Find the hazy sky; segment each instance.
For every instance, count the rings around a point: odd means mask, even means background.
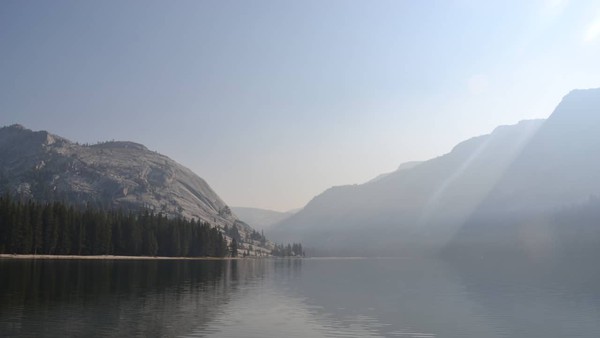
[[[113,139],[137,141],[182,163],[205,179],[229,205],[285,210],[300,207],[329,186],[364,182],[407,161],[427,159],[443,154],[463,139],[490,132],[497,125],[515,123],[523,119],[547,117],[565,93],[575,88],[600,87],[600,1],[420,1],[244,1],[14,1],[0,0],[0,125],[19,123],[35,130],[44,129],[81,143]]]

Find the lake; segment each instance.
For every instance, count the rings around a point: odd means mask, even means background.
[[[92,337],[417,337],[600,337],[600,275],[595,268],[562,270],[531,265],[464,264],[460,266],[435,260],[387,258],[312,259],[284,259],[205,261],[67,260],[0,260],[0,335],[4,337]]]

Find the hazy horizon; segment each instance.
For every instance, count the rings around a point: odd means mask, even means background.
[[[304,206],[311,198],[332,186],[366,182],[382,173],[393,171],[403,162],[428,159],[441,155],[463,140],[491,132],[496,126],[549,116],[565,94],[576,88],[600,87],[598,60],[600,49],[600,3],[589,1],[549,1],[481,3],[467,0],[454,2],[359,1],[253,2],[217,1],[182,1],[173,6],[169,3],[149,1],[103,2],[52,1],[0,1],[0,44],[4,49],[0,65],[0,125],[21,124],[34,130],[45,130],[84,144],[114,139],[139,142],[185,165],[207,181],[229,205],[286,211]]]

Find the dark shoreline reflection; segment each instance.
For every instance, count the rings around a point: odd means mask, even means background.
[[[238,290],[235,286],[239,274],[236,261],[143,261],[109,260],[104,261],[88,260],[0,260],[0,331],[3,336],[116,336],[175,336],[187,333],[200,323],[210,321]]]

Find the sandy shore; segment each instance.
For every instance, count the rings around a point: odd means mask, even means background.
[[[153,256],[127,256],[105,255],[39,255],[9,254],[0,254],[0,259],[41,259],[84,260],[229,260],[242,259],[239,257],[175,257]]]

